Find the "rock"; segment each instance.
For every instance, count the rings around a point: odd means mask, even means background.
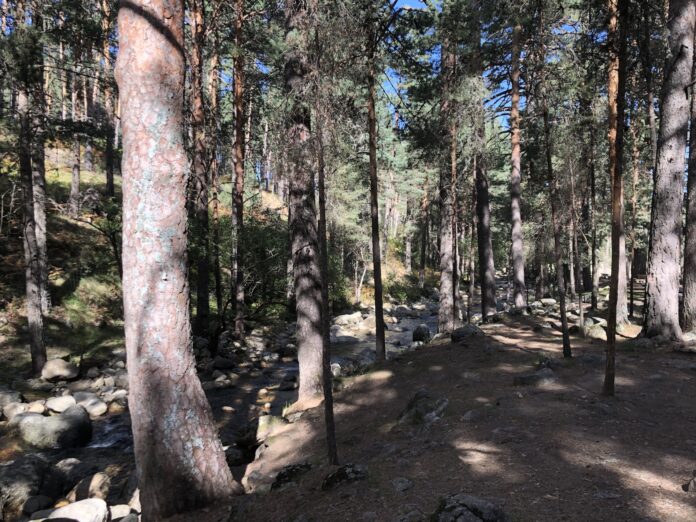
[[[214,358],[213,363],[213,368],[220,370],[226,370],[234,368],[236,364],[234,360],[218,355]]]
[[[79,501],[57,509],[52,512],[47,518],[50,519],[60,519],[72,522],[107,522],[109,515],[109,511],[106,502],[101,499],[94,498]]]
[[[469,422],[475,422],[483,418],[485,413],[480,409],[473,409],[468,411],[462,416],[462,420]]]
[[[256,440],[259,442],[263,441],[272,435],[279,429],[289,424],[287,420],[280,416],[268,415],[264,415],[258,418],[258,426],[256,434]]]
[[[23,512],[27,515],[31,515],[38,511],[47,509],[51,507],[53,503],[53,499],[45,495],[35,495],[28,498],[25,502],[23,508]]]
[[[46,412],[45,400],[37,400],[33,401],[27,405],[27,412],[43,414]]]
[[[106,500],[111,483],[111,478],[105,473],[99,472],[80,480],[74,488],[70,491],[66,497],[69,502],[73,502],[91,498],[98,498]]]
[[[46,406],[50,411],[58,413],[62,413],[67,410],[67,409],[76,405],[76,401],[74,397],[70,395],[66,395],[62,396],[49,398],[46,402]]]
[[[412,340],[415,342],[420,342],[427,343],[430,339],[430,331],[429,327],[425,324],[420,324],[413,332]]]
[[[478,326],[472,324],[468,324],[456,329],[451,333],[451,341],[454,343],[460,343],[473,336],[480,336],[485,334]]]
[[[501,507],[492,501],[464,494],[457,494],[442,498],[437,508],[430,519],[435,522],[507,522],[508,519]]]
[[[84,446],[91,440],[92,432],[92,423],[86,410],[80,406],[72,406],[60,415],[47,417],[38,414],[28,413],[20,414],[16,417],[22,417],[17,424],[20,433],[25,442],[42,449],[60,449]]]
[[[366,466],[359,464],[347,464],[340,467],[328,475],[326,477],[322,483],[321,489],[326,491],[334,488],[341,484],[353,482],[366,479],[368,474]]]
[[[302,475],[311,469],[311,464],[307,462],[304,463],[294,464],[286,466],[278,473],[274,481],[271,485],[271,490],[276,490],[281,489],[285,486],[292,484],[296,478]]]
[[[75,392],[74,397],[78,405],[83,407],[91,417],[98,417],[106,413],[108,409],[108,405],[95,394],[90,392]]]
[[[61,495],[63,485],[58,474],[53,471],[49,462],[40,456],[34,455],[25,455],[7,463],[0,465],[0,520],[12,520],[20,515],[29,498],[41,495],[52,497]]]
[[[93,379],[99,377],[100,373],[98,367],[94,366],[88,369],[86,373],[86,377]]]
[[[532,373],[515,376],[512,383],[516,386],[521,386],[534,385],[556,381],[555,374],[551,368],[546,367]]]
[[[555,299],[551,298],[542,298],[540,301],[543,306],[554,306],[558,303],[557,302]]]
[[[605,329],[599,324],[595,324],[590,327],[586,329],[586,337],[593,339],[605,341],[607,340],[607,335]]]
[[[392,485],[397,492],[401,493],[407,491],[413,487],[413,482],[407,478],[401,477],[397,477],[391,481]]]
[[[53,359],[46,362],[41,372],[41,377],[46,380],[70,380],[74,379],[78,376],[79,372],[78,368],[73,364],[62,359]]]
[[[340,315],[334,318],[333,323],[334,325],[345,326],[354,325],[362,320],[362,312],[358,311],[351,314]]]
[[[0,390],[0,409],[4,409],[8,404],[13,403],[19,403],[23,402],[23,398],[21,393],[16,391],[10,390]]]
[[[421,389],[411,398],[407,406],[398,417],[398,423],[402,424],[423,425],[428,426],[437,420],[441,417],[449,402],[447,398],[434,399],[430,394],[427,389]]]
[[[131,507],[127,504],[117,504],[119,505],[109,506],[109,515],[111,521],[118,521],[123,522],[124,518],[129,516],[132,512]],[[135,520],[137,522],[137,514]]]
[[[4,416],[8,421],[12,422],[13,419],[17,414],[27,412],[29,407],[29,405],[25,403],[15,402],[11,402],[2,408],[2,412]]]
[[[66,458],[54,464],[54,468],[60,475],[62,477],[67,489],[71,489],[75,485],[84,478],[92,474],[96,471],[96,467],[90,464],[84,463],[78,459],[74,458]]]

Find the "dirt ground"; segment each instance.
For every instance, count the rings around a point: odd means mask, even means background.
[[[512,521],[696,521],[696,493],[681,490],[696,468],[696,357],[667,350],[640,351],[625,342],[617,355],[617,394],[613,399],[601,396],[605,343],[572,337],[573,360],[562,360],[560,332],[552,329],[533,331],[540,318],[522,317],[482,327],[486,334],[456,345],[434,343],[353,380],[350,386],[336,395],[336,422],[340,462],[367,465],[368,478],[322,492],[320,483],[330,470],[324,463],[323,419],[319,410],[310,411],[288,427],[284,443],[270,444],[263,458],[266,473],[290,463],[311,462],[314,467],[281,491],[246,496],[237,500],[232,520],[263,521],[424,520],[434,511],[441,496],[462,492],[500,501]],[[425,386],[433,397],[445,397],[450,401],[443,417],[427,428],[397,426],[397,417],[417,390]],[[543,358],[551,358],[556,381],[535,386],[514,386],[514,376],[535,371]],[[392,481],[405,478],[413,485],[400,493]]]

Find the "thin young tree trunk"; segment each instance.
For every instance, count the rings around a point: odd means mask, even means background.
[[[207,150],[203,93],[203,55],[205,24],[205,15],[204,0],[190,0],[189,13],[192,40],[190,65],[191,87],[191,125],[193,137],[193,146],[192,175],[194,186],[194,200],[193,209],[196,238],[198,245],[196,260],[197,269],[196,288],[196,314],[193,327],[194,335],[204,337],[209,335],[209,271],[210,265],[209,244],[209,210],[208,206],[209,188],[209,175],[207,167]]]
[[[637,109],[634,109],[632,114],[630,130],[631,131],[632,153],[632,181],[631,204],[631,230],[630,237],[631,245],[630,260],[629,264],[630,268],[629,291],[629,317],[634,317],[635,291],[635,258],[637,249],[636,240],[637,214],[637,191],[640,172],[640,152],[638,140],[640,125],[640,119],[637,115]]]
[[[575,187],[575,175],[574,170],[572,167],[570,170],[571,198],[571,222],[572,244],[575,257],[575,270],[576,280],[579,284],[579,291],[577,295],[578,305],[579,325],[581,334],[584,336],[585,330],[585,326],[583,300],[583,295],[581,255],[578,238],[578,229],[579,225],[577,215]]]
[[[598,247],[596,215],[597,217],[596,198],[596,179],[595,156],[595,134],[594,125],[590,125],[589,163],[590,187],[591,197],[590,215],[591,237],[591,261],[592,283],[591,306],[592,311],[597,312],[599,303],[599,281],[598,258],[597,251]]]
[[[650,234],[650,246],[648,259],[645,320],[643,331],[647,337],[661,337],[671,339],[680,339],[682,335],[679,319],[680,250],[681,244],[684,162],[689,116],[688,86],[691,81],[696,4],[691,0],[670,0],[669,45],[671,51],[666,65],[664,84],[661,99],[660,125],[653,197],[653,213]]]
[[[303,48],[295,35],[308,32],[311,16],[306,3],[300,0],[287,0],[285,8],[286,29],[285,76],[284,80],[289,113],[287,121],[287,142],[288,166],[290,182],[290,201],[289,205],[292,261],[296,307],[296,330],[300,379],[298,397],[300,405],[311,402],[323,396],[323,338],[321,318],[321,286],[320,255],[318,241],[314,175],[311,165],[311,154],[309,141],[311,129],[311,118],[307,103],[309,58],[307,49]]]
[[[242,491],[231,475],[216,429],[211,409],[196,373],[189,315],[189,293],[187,251],[186,175],[187,159],[183,142],[184,60],[184,6],[182,0],[133,0],[120,9],[118,19],[119,51],[115,72],[121,100],[123,124],[123,285],[128,375],[134,448],[143,520],[161,520],[174,514],[229,501],[231,495]]]
[[[79,199],[80,197],[80,176],[81,172],[80,155],[80,142],[76,132],[73,136],[73,158],[69,207],[71,217],[75,218],[79,215],[80,205]]]
[[[233,279],[235,322],[235,331],[239,336],[244,336],[245,298],[243,256],[244,222],[244,185],[245,153],[244,124],[245,112],[244,89],[245,76],[244,71],[244,53],[240,51],[243,44],[244,0],[235,0],[236,15],[235,24],[235,45],[239,50],[234,59],[234,100],[235,122],[234,163],[235,178],[234,183],[233,216],[234,237],[233,266]]]
[[[114,178],[114,111],[113,94],[111,80],[112,71],[111,64],[110,42],[109,38],[110,28],[110,17],[111,7],[110,0],[101,0],[101,11],[102,51],[104,86],[104,134],[105,146],[104,153],[106,184],[106,193],[108,197],[114,197],[115,193]]]
[[[511,175],[510,186],[511,200],[512,242],[511,246],[513,285],[513,303],[516,309],[525,312],[527,305],[524,266],[524,244],[521,211],[521,159],[520,116],[519,106],[520,98],[520,66],[522,26],[518,24],[513,28],[511,82],[511,103],[510,122],[512,150],[511,155]]]
[[[693,332],[696,328],[696,102],[693,97],[696,90],[692,85],[691,90],[691,114],[690,119],[691,127],[689,145],[688,174],[687,190],[686,219],[683,276],[682,328],[684,332]],[[696,81],[696,59],[692,69],[692,82]],[[634,179],[638,176],[634,172]]]
[[[469,226],[470,230],[469,235],[469,248],[467,266],[468,264],[468,275],[469,281],[467,303],[467,323],[471,323],[473,308],[473,303],[475,291],[475,260],[476,232],[477,223],[476,214],[476,192],[474,188],[472,192],[471,208],[470,211],[473,218],[469,220]]]
[[[623,166],[624,124],[626,80],[626,26],[628,22],[628,0],[609,0],[609,50],[610,56],[609,65],[610,69],[609,110],[610,134],[609,139],[610,149],[609,153],[610,159],[612,189],[611,193],[612,199],[612,265],[609,298],[609,310],[607,332],[607,353],[603,394],[613,396],[615,392],[615,360],[617,327],[621,318],[620,309],[621,278],[626,279],[623,189]],[[614,89],[612,83],[616,84]]]
[[[210,158],[211,185],[212,193],[211,197],[212,225],[212,250],[216,305],[220,330],[224,330],[226,325],[224,311],[220,253],[220,218],[219,213],[220,167],[218,159],[218,148],[220,128],[219,77],[219,38],[216,30],[214,36],[213,52],[210,59],[209,88],[210,111],[213,118],[212,125],[212,144]]]
[[[383,310],[383,295],[381,267],[379,224],[378,189],[377,160],[377,139],[375,97],[376,73],[375,67],[376,37],[374,23],[370,20],[368,48],[367,56],[368,62],[368,75],[367,79],[368,95],[368,117],[369,151],[370,195],[371,223],[374,286],[375,300],[375,320],[376,358],[378,362],[386,360],[385,332]]]
[[[426,174],[420,208],[421,212],[421,226],[420,247],[419,282],[419,288],[423,289],[425,284],[425,270],[427,263],[427,247],[428,239],[429,217],[428,183],[428,177]]]

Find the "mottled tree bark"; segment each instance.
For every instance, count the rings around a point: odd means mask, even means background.
[[[104,120],[103,125],[105,145],[104,154],[106,182],[106,193],[108,197],[115,197],[114,173],[115,154],[114,147],[114,105],[113,101],[111,56],[109,35],[111,27],[110,21],[111,13],[111,0],[101,0],[101,19],[102,43],[102,51],[104,86],[103,97],[104,95]]]
[[[195,335],[207,338],[209,327],[209,270],[210,266],[209,243],[209,211],[208,207],[209,189],[209,175],[207,165],[207,148],[206,137],[203,80],[203,54],[205,25],[204,16],[204,0],[189,0],[189,15],[192,40],[190,62],[191,92],[191,123],[193,142],[192,174],[194,191],[193,214],[197,245],[196,262],[197,267],[196,278],[196,313],[193,329]]]
[[[482,322],[488,322],[488,315],[496,313],[496,293],[495,272],[491,231],[491,219],[489,201],[488,176],[481,156],[474,159],[476,163],[475,171],[477,227],[478,245],[479,275],[481,290],[481,300]]]
[[[691,81],[696,4],[691,0],[670,0],[669,41],[670,54],[667,61],[661,101],[660,125],[658,142],[657,165],[654,177],[653,205],[647,273],[645,321],[643,331],[647,337],[662,337],[680,340],[682,333],[679,322],[680,249],[681,245],[684,162],[689,116],[688,86]]]
[[[233,479],[217,434],[211,409],[198,379],[192,346],[187,269],[186,155],[183,142],[184,58],[184,6],[182,0],[127,0],[121,3],[118,17],[119,51],[115,72],[119,88],[123,130],[123,286],[129,391],[135,458],[144,520],[160,520],[174,514],[229,501],[232,494],[240,492],[241,488]]]
[[[370,193],[371,227],[375,305],[376,327],[375,325],[376,355],[377,362],[386,360],[385,331],[383,309],[383,294],[381,270],[378,194],[377,151],[377,138],[375,98],[376,73],[375,56],[377,42],[376,27],[370,16],[368,20],[368,49],[367,53],[368,67],[367,83],[368,91],[368,118]]]
[[[244,0],[235,0],[236,15],[235,24],[235,45],[238,50],[234,59],[234,102],[235,124],[234,159],[234,173],[233,212],[232,220],[234,229],[233,252],[233,284],[235,320],[235,331],[240,337],[244,335],[245,298],[244,279],[243,256],[244,214],[244,184],[245,154],[246,150],[244,135],[245,110],[244,89],[245,76],[244,71],[244,53],[240,50],[243,42]]]
[[[623,160],[626,77],[626,26],[628,22],[627,0],[608,0],[609,20],[608,38],[609,42],[609,148],[610,177],[612,184],[612,234],[611,238],[612,250],[612,265],[609,298],[609,310],[607,332],[607,353],[603,394],[613,396],[615,391],[615,368],[616,332],[621,320],[628,320],[620,310],[625,307],[625,290],[626,272],[623,193]]]
[[[420,254],[418,284],[420,289],[424,288],[425,282],[425,270],[427,263],[427,246],[428,240],[429,218],[428,178],[426,174],[426,176],[420,208],[421,214]]]
[[[296,331],[300,380],[298,394],[298,402],[312,401],[323,396],[323,347],[321,301],[321,280],[315,199],[314,173],[312,169],[310,145],[311,119],[307,103],[309,62],[306,39],[310,15],[306,3],[300,0],[288,0],[285,9],[286,31],[286,45],[284,75],[285,91],[289,103],[286,133],[290,192],[289,201],[292,265],[297,322]]]
[[[219,213],[220,167],[217,156],[220,129],[219,76],[220,72],[219,49],[219,38],[216,30],[214,37],[213,49],[209,66],[210,71],[208,86],[209,90],[210,110],[213,120],[212,125],[211,151],[210,176],[211,180],[212,246],[213,270],[216,305],[219,323],[219,330],[224,330],[226,325],[224,311],[220,253],[220,218]]]
[[[596,207],[596,179],[595,156],[595,134],[594,125],[590,125],[590,136],[588,164],[590,181],[590,215],[591,237],[591,266],[592,280],[591,309],[597,312],[599,301],[599,282],[598,259],[597,253],[598,245],[596,219],[597,210]]]
[[[512,241],[511,245],[513,288],[513,303],[516,309],[526,311],[527,305],[524,266],[524,248],[521,209],[521,152],[520,129],[520,113],[519,109],[520,95],[520,63],[522,26],[518,23],[513,30],[511,76],[511,101],[510,124],[512,149],[511,154],[511,177],[510,182],[511,204],[511,219]]]
[[[458,319],[456,281],[457,275],[455,254],[456,250],[456,214],[455,210],[456,174],[456,126],[453,115],[453,106],[454,102],[451,91],[456,73],[456,55],[451,48],[453,45],[447,36],[442,43],[442,64],[441,68],[442,80],[441,124],[442,134],[442,159],[440,169],[440,223],[439,227],[440,249],[440,276],[439,297],[438,332],[452,332],[457,326]]]

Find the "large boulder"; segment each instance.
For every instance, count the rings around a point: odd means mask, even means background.
[[[429,327],[425,324],[420,324],[413,332],[413,342],[420,342],[427,343],[430,339],[430,331]]]
[[[333,324],[343,326],[354,325],[362,320],[362,312],[358,311],[351,314],[340,315],[334,318]]]
[[[52,412],[58,413],[62,413],[71,407],[75,406],[77,404],[75,398],[70,395],[64,395],[56,397],[49,398],[46,402],[46,407]]]
[[[13,461],[0,465],[0,520],[12,520],[19,516],[29,500],[33,497],[40,495],[55,498],[63,493],[63,483],[61,474],[54,469],[46,459],[36,455],[25,455]]]
[[[18,414],[15,418],[18,429],[24,441],[38,448],[45,449],[61,449],[85,446],[92,439],[92,424],[88,413],[82,406],[72,406],[59,415],[48,417],[33,413]]]
[[[59,519],[74,522],[106,522],[109,518],[109,511],[106,503],[103,499],[92,498],[73,503],[57,509],[51,512],[47,519]]]
[[[69,380],[77,378],[79,371],[75,365],[62,359],[53,359],[46,362],[41,372],[41,377],[46,380]]]
[[[109,406],[94,393],[90,392],[76,392],[74,395],[77,405],[82,406],[88,413],[92,417],[98,417],[106,413]]]
[[[607,340],[607,334],[605,328],[600,324],[595,324],[588,328],[587,327],[585,334],[587,338],[605,341]]]
[[[471,337],[479,336],[484,335],[484,332],[477,326],[473,324],[468,324],[454,330],[451,334],[451,341],[454,343],[458,343],[462,342]]]
[[[498,503],[486,499],[464,494],[457,494],[442,498],[437,508],[430,519],[434,522],[507,522],[508,518]]]

